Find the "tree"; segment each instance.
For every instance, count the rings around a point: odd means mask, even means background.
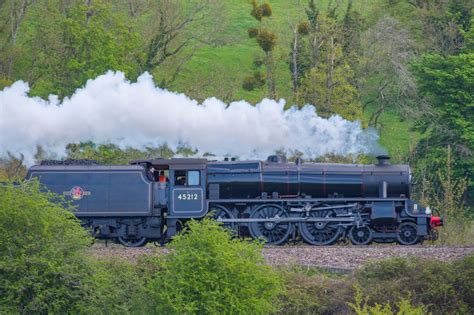
[[[0,181],[5,180],[15,180],[24,178],[26,174],[27,170],[24,164],[24,157],[21,153],[18,157],[11,153],[7,151],[7,156],[4,158],[0,158],[0,170],[3,170],[0,174]]]
[[[0,313],[68,313],[87,297],[85,290],[90,270],[85,251],[91,240],[71,211],[71,207],[63,202],[57,195],[43,192],[37,180],[14,185],[10,183],[0,187],[0,261]]]
[[[102,164],[128,164],[130,160],[139,159],[147,159],[159,157],[166,158],[170,158],[174,156],[174,152],[169,147],[166,143],[160,145],[156,147],[147,147],[143,150],[140,150],[129,147],[122,149],[118,146],[110,143],[106,144],[97,144],[90,141],[89,142],[73,143],[66,145],[66,159],[87,159],[96,161]],[[183,153],[188,154],[192,154],[189,152],[195,152],[187,148],[182,146]]]
[[[309,61],[307,57],[308,56],[307,47],[307,43],[305,43],[305,38],[309,31],[309,24],[306,20],[298,24],[288,21],[292,34],[292,39],[290,45],[290,54],[288,62],[289,68],[291,72],[292,87],[292,91],[295,98],[296,103],[299,104],[299,88],[301,85],[301,79],[308,67]]]
[[[222,38],[221,33],[226,24],[226,20],[223,16],[223,12],[222,3],[214,0],[196,1],[192,1],[188,3],[170,0],[161,0],[150,6],[149,11],[153,12],[152,18],[150,22],[151,26],[151,34],[145,37],[147,42],[145,44],[147,48],[145,57],[142,62],[142,70],[152,72],[156,69],[164,66],[172,68],[171,73],[167,78],[163,77],[160,85],[166,87],[175,81],[182,68],[194,55],[203,45],[216,45]],[[214,17],[209,20],[209,16]]]
[[[340,43],[340,30],[336,20],[324,15],[317,16],[317,29],[315,34],[310,34],[310,47],[312,59],[311,67],[306,73],[302,85],[302,94],[305,102],[315,104],[319,114],[323,116],[327,117],[333,114],[338,114],[347,119],[353,120],[362,118],[362,109],[358,97],[358,91],[351,83],[354,73],[348,62],[344,59],[342,47]]]
[[[276,298],[282,291],[282,281],[278,274],[269,266],[265,264],[261,253],[262,245],[255,242],[250,243],[232,238],[230,232],[211,219],[205,219],[201,222],[190,221],[187,228],[174,238],[170,244],[170,253],[161,257],[155,276],[150,282],[148,287],[156,312],[160,314],[188,314],[192,313],[209,314],[223,313],[228,314],[267,314],[276,310]]]
[[[4,24],[0,26],[0,34],[4,34],[5,41],[0,44],[1,50],[6,52],[6,61],[0,61],[0,72],[6,73],[5,77],[10,80],[12,79],[14,60],[17,55],[15,50],[19,31],[28,9],[35,0],[20,0],[22,1],[11,0],[1,4],[6,7],[4,10],[6,16]]]
[[[263,51],[265,55],[266,77],[265,79],[267,83],[269,96],[272,100],[276,98],[276,91],[274,73],[274,64],[273,51],[275,48],[277,40],[277,34],[265,28],[262,23],[263,19],[272,16],[272,9],[269,3],[265,2],[259,6],[255,0],[252,0],[252,9],[251,14],[259,23],[259,28],[252,28],[248,29],[249,38],[255,38],[259,46]],[[253,77],[248,77],[244,79],[244,85],[251,89],[259,85],[258,75],[254,75]]]
[[[414,44],[410,38],[409,31],[401,26],[399,21],[391,17],[383,17],[362,35],[361,42],[362,50],[357,69],[358,82],[364,102],[364,109],[371,105],[374,109],[369,121],[370,125],[377,126],[380,115],[388,108],[395,108],[403,117],[420,117],[420,107],[426,115],[428,108],[423,101],[418,98],[415,79],[409,69],[409,64],[415,56]]]
[[[125,20],[121,13],[114,13],[111,5],[101,1],[95,1],[93,2],[89,0],[83,5],[74,6],[64,21],[64,41],[66,45],[67,67],[67,72],[64,79],[73,90],[69,89],[67,95],[72,92],[78,87],[82,86],[89,78],[93,78],[104,73],[108,70],[116,70],[124,72],[128,77],[132,79],[138,75],[133,58],[130,52],[133,52],[138,43],[136,34],[132,33],[128,26],[126,25]]]
[[[359,12],[353,9],[353,1],[351,0],[348,3],[347,7],[342,23],[342,46],[345,57],[348,61],[351,67],[355,69],[358,65],[360,52],[362,47],[361,42],[361,36],[362,32],[365,22],[363,18]]]
[[[38,0],[35,6],[31,8],[31,13],[28,18],[28,27],[23,30],[22,37],[22,43],[23,51],[22,58],[18,60],[18,72],[23,74],[22,79],[27,80],[32,87],[31,94],[46,97],[53,92],[61,97],[70,96],[76,89],[84,85],[88,79],[93,78],[110,70],[124,71],[130,79],[134,79],[138,74],[137,55],[137,48],[139,44],[139,38],[127,20],[125,12],[115,10],[112,4],[104,0],[86,1],[54,1]]]
[[[413,62],[413,70],[417,80],[419,91],[432,105],[436,111],[436,116],[429,120],[420,120],[416,128],[425,135],[418,147],[419,154],[425,158],[434,170],[442,169],[446,154],[443,148],[450,144],[453,151],[453,157],[456,162],[453,172],[456,177],[465,177],[470,178],[474,171],[474,96],[472,92],[474,88],[474,52],[467,50],[461,54],[446,57],[434,54],[427,54]],[[473,184],[472,179],[468,184],[469,196],[473,196]]]
[[[446,56],[458,53],[464,45],[464,34],[469,31],[471,23],[472,11],[474,7],[471,0],[456,0],[434,1],[420,0],[418,5],[420,18],[421,18],[424,41],[427,50],[439,54]]]

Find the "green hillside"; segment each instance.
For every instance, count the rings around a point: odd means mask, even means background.
[[[46,98],[53,93],[61,99],[70,96],[86,82],[110,70],[121,71],[132,81],[145,72],[151,73],[157,85],[168,90],[183,93],[199,102],[213,96],[227,103],[242,100],[255,104],[265,98],[286,99],[286,106],[313,104],[319,116],[326,117],[337,114],[348,120],[361,120],[363,126],[377,128],[381,142],[395,162],[410,163],[415,171],[415,177],[428,183],[424,190],[439,191],[444,190],[440,173],[445,171],[447,163],[453,163],[453,175],[458,179],[468,178],[468,194],[460,199],[472,201],[474,164],[474,120],[472,107],[474,39],[472,23],[473,2],[468,0],[433,1],[429,0],[287,0],[169,1],[113,0],[70,1],[52,0],[22,1],[9,0],[0,2],[0,36],[0,89],[18,80],[26,80],[31,88],[30,95]],[[106,161],[112,162],[150,153],[171,156],[175,153],[166,148],[150,148],[149,153],[136,150],[108,152]],[[78,151],[67,151],[75,157],[101,158],[100,150],[92,144],[77,144]],[[21,156],[8,156],[3,151],[2,163],[21,163]],[[113,144],[101,147],[106,152]],[[341,160],[331,156],[327,159]]]
[[[231,39],[223,45],[218,47],[206,46],[200,49],[186,65],[175,83],[170,86],[171,90],[187,92],[189,94],[195,94],[198,99],[214,96],[218,96],[226,101],[235,100],[245,100],[255,104],[268,96],[265,88],[252,91],[245,91],[242,87],[242,80],[254,71],[253,64],[253,59],[261,53],[257,43],[247,35],[247,30],[257,25],[255,19],[250,15],[251,7],[250,1],[240,0],[225,1],[227,24],[223,36]],[[291,39],[289,21],[294,23],[305,19],[305,1],[294,1],[276,0],[271,2],[273,13],[265,23],[267,27],[275,31],[278,39],[276,72],[277,98],[284,98],[287,102],[287,106],[292,106],[294,102],[291,90],[291,75],[287,63]],[[388,109],[381,114],[380,123],[377,127],[380,137],[380,141],[396,161],[402,161],[407,154],[410,148],[416,145],[419,133],[410,130],[412,123],[410,119],[400,119],[396,111],[392,109]],[[354,2],[353,8],[362,14],[369,25],[375,23],[377,18],[391,12],[396,15],[400,14],[403,19],[409,20],[410,16],[405,15],[410,6],[405,2],[394,8],[387,5],[387,1],[379,0],[363,0]],[[323,12],[327,10],[330,0],[315,1],[319,9]],[[340,2],[337,12],[342,17],[349,1],[345,0]],[[154,75],[159,83],[161,77],[166,77],[166,72],[155,71]],[[375,109],[369,107],[364,114],[364,119],[368,120]],[[197,86],[201,91],[194,91]]]

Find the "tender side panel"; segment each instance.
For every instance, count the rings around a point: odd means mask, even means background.
[[[74,166],[66,167],[45,166],[31,168],[27,178],[36,177],[51,191],[65,196],[66,200],[72,200],[73,204],[78,207],[75,214],[79,217],[96,216],[133,216],[150,215],[152,207],[152,183],[146,179],[143,168],[136,166],[110,167],[99,166],[81,167]]]

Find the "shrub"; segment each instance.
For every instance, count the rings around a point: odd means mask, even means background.
[[[265,52],[269,52],[273,50],[276,44],[276,40],[277,38],[276,34],[269,31],[265,29],[261,29],[256,38],[259,45]]]
[[[144,263],[131,263],[121,259],[107,259],[95,262],[91,267],[92,273],[91,277],[87,281],[87,289],[88,295],[77,307],[78,312],[86,314],[149,314],[153,312],[150,306],[149,299],[146,293],[145,283],[151,276],[147,269],[151,262]]]
[[[245,77],[242,84],[243,89],[247,91],[252,91],[255,87],[255,80],[253,76],[247,76],[249,77]]]
[[[259,88],[263,86],[265,83],[265,78],[263,74],[257,71],[252,75],[254,76],[249,76],[244,78],[242,86],[246,91],[251,91],[255,89],[255,88]]]
[[[153,299],[155,311],[161,314],[178,314],[187,313],[214,314],[221,313],[266,314],[276,309],[276,299],[283,289],[282,280],[270,266],[265,265],[261,250],[261,245],[256,242],[248,243],[231,237],[230,233],[216,222],[210,219],[206,219],[200,222],[190,221],[188,227],[173,239],[170,245],[172,251],[167,255],[161,257],[155,277],[148,286],[149,292]]]
[[[368,297],[364,298],[360,286],[356,285],[356,292],[354,297],[355,303],[347,303],[357,315],[390,315],[394,314],[401,315],[422,315],[427,314],[426,306],[422,305],[416,307],[412,306],[408,299],[403,299],[396,303],[395,312],[392,309],[390,303],[381,304],[375,303],[375,305],[368,305],[367,301]]]
[[[297,30],[299,34],[305,35],[309,34],[310,25],[309,22],[305,21],[298,24]]]
[[[257,28],[249,28],[248,31],[248,35],[250,38],[254,38],[257,37],[257,36],[259,32]]]
[[[84,280],[89,276],[89,263],[84,253],[91,240],[87,233],[81,226],[66,204],[60,205],[61,200],[56,194],[40,192],[40,184],[36,181],[23,182],[16,186],[11,183],[0,186],[0,313],[65,313],[75,308],[78,302],[86,297]]]
[[[255,0],[253,0],[252,3],[253,8],[250,14],[258,20],[261,21],[262,17],[270,17],[272,14],[272,9],[269,3],[267,1],[260,5],[259,6]]]
[[[474,259],[471,255],[452,264],[433,260],[427,260],[416,258],[405,259],[397,258],[371,264],[358,271],[355,276],[357,281],[362,288],[364,295],[368,297],[368,302],[372,305],[378,304],[383,305],[389,302],[393,308],[396,301],[409,300],[414,306],[426,305],[428,311],[436,313],[471,313],[474,309],[473,295],[474,289]]]
[[[352,280],[347,277],[331,277],[317,271],[313,274],[300,270],[284,270],[286,290],[281,296],[281,308],[278,314],[349,314],[350,308],[346,301],[352,300],[353,292]]]

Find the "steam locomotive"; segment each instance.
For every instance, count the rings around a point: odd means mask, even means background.
[[[433,216],[429,207],[423,208],[410,199],[411,178],[409,165],[390,165],[388,156],[379,156],[377,165],[307,163],[300,159],[289,163],[284,156],[272,155],[265,161],[237,161],[232,159],[218,162],[195,158],[152,159],[131,161],[129,165],[101,165],[94,163],[77,163],[73,161],[45,161],[29,169],[26,179],[37,178],[48,189],[72,201],[77,207],[75,214],[96,238],[113,240],[129,247],[142,246],[151,241],[163,243],[169,241],[180,229],[187,220],[202,218],[209,214],[237,235],[263,239],[268,244],[280,245],[290,241],[302,240],[312,245],[330,245],[348,238],[354,245],[365,245],[375,242],[397,242],[403,245],[410,245],[437,238],[437,228],[443,224],[441,217]]]

